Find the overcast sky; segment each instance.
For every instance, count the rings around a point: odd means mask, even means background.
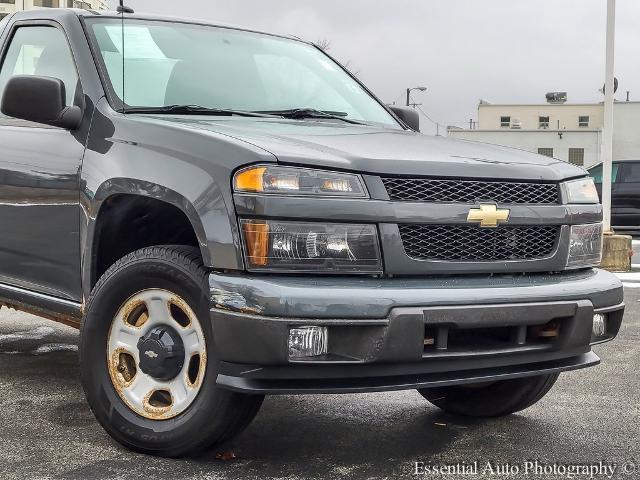
[[[342,62],[350,62],[351,69],[385,102],[404,102],[404,90],[410,86],[428,86],[427,93],[415,92],[415,98],[431,118],[444,125],[465,126],[476,114],[478,100],[482,98],[496,103],[541,103],[547,91],[567,91],[572,103],[602,101],[602,95],[597,91],[604,83],[606,0],[182,0],[178,1],[126,0],[126,4],[141,12],[177,15],[248,26],[272,32],[291,34],[313,41],[328,39],[331,43],[330,53]],[[619,99],[624,99],[626,90],[631,90],[631,100],[640,100],[640,0],[618,0],[616,64],[616,75],[620,80]],[[429,133],[429,121],[425,119],[422,124]]]

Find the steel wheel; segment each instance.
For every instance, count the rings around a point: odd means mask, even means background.
[[[100,424],[116,441],[137,452],[168,457],[179,457],[198,453],[236,436],[248,426],[259,410],[264,397],[260,395],[244,395],[221,388],[216,384],[219,362],[216,357],[213,326],[210,320],[209,273],[203,264],[199,249],[185,246],[153,246],[132,252],[116,262],[100,277],[88,299],[80,337],[80,369],[82,384],[88,403]]]
[[[205,337],[200,324],[194,312],[182,298],[166,290],[158,289],[148,289],[140,292],[131,297],[121,306],[112,322],[107,341],[107,363],[111,380],[119,396],[132,411],[145,418],[155,420],[164,420],[176,417],[187,410],[199,393],[205,373],[207,355]]]

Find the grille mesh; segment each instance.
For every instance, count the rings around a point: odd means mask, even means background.
[[[425,225],[403,224],[398,226],[407,256],[417,260],[464,261],[488,261],[529,260],[546,258],[552,255],[559,235],[560,228],[556,226],[503,226],[496,228],[483,228],[473,225]]]
[[[493,182],[469,180],[459,180],[395,178],[388,177],[382,179],[391,200],[399,201],[432,202],[467,203],[471,204],[481,201],[491,201],[504,204],[559,204],[558,184],[503,182]]]

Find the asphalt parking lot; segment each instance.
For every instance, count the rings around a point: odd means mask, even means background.
[[[237,479],[412,478],[416,461],[435,465],[488,463],[525,469],[524,461],[537,459],[540,465],[596,464],[619,465],[613,478],[639,478],[640,469],[640,289],[630,280],[626,289],[628,313],[620,336],[616,342],[596,348],[604,362],[598,367],[561,376],[557,385],[545,399],[525,412],[508,418],[485,421],[471,421],[442,414],[413,391],[381,394],[268,398],[255,422],[235,442],[194,459],[164,460],[130,453],[113,442],[97,424],[87,406],[78,380],[77,331],[45,320],[2,309],[0,318],[0,479],[61,479],[124,478]],[[637,476],[622,474],[622,465],[631,461],[638,465]],[[525,478],[518,474],[500,476],[490,472],[477,478]],[[566,478],[550,473],[528,478]]]

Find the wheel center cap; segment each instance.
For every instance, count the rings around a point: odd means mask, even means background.
[[[184,365],[185,359],[185,353],[183,341],[177,331],[169,326],[157,326],[152,329],[138,341],[139,364],[141,371],[160,381],[168,381],[174,379],[181,371]]]

